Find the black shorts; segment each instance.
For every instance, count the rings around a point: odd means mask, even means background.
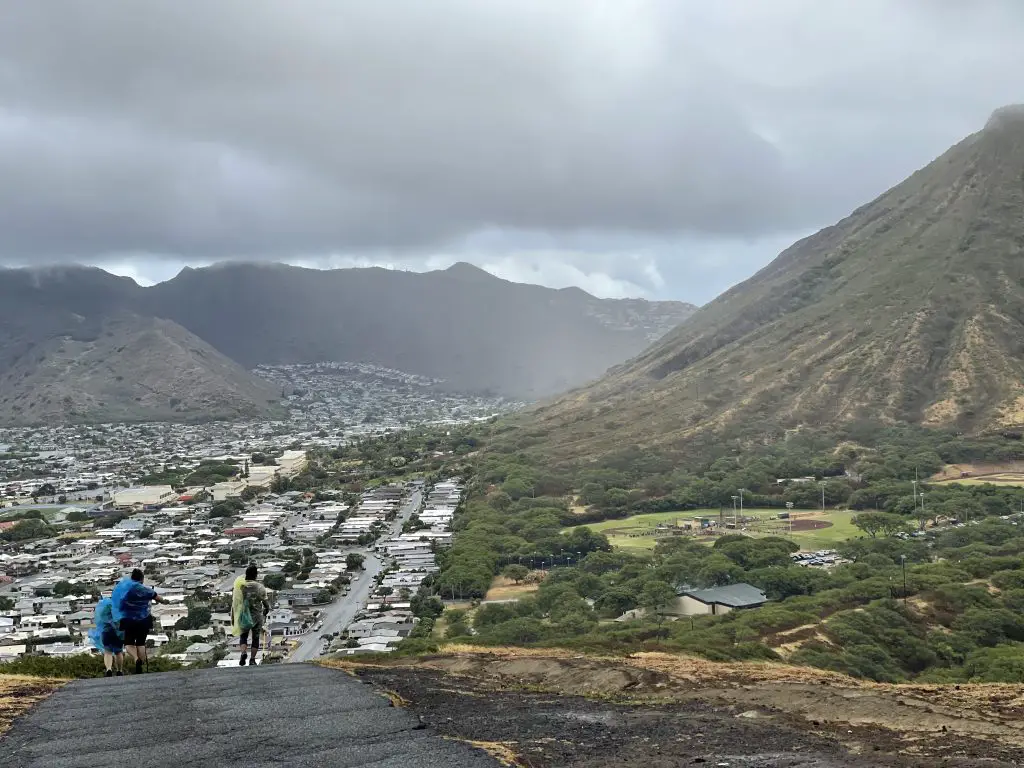
[[[240,645],[247,645],[248,643],[250,632],[252,632],[254,645],[258,643],[262,635],[264,628],[261,624],[247,629],[241,630],[240,635]]]
[[[148,617],[140,620],[130,619],[122,619],[120,623],[120,627],[124,635],[124,644],[127,646],[145,646],[153,622],[152,617]]]

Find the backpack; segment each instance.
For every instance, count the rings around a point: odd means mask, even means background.
[[[239,614],[239,626],[242,631],[248,630],[255,626],[255,624],[247,600],[246,600]]]

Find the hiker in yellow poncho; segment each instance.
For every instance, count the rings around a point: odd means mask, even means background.
[[[244,666],[247,660],[249,635],[252,634],[252,652],[248,662],[250,666],[255,666],[266,618],[269,608],[267,589],[257,581],[257,568],[255,564],[249,564],[244,575],[237,578],[234,583],[232,597],[232,635],[240,637],[241,655],[239,665]]]

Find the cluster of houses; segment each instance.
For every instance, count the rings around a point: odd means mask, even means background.
[[[454,424],[475,419],[486,419],[498,414],[523,407],[524,403],[493,396],[444,391],[440,380],[364,363],[348,362],[321,362],[311,364],[261,365],[254,371],[286,394],[284,400],[292,422],[318,429],[324,424],[346,424],[346,434],[371,433],[384,429],[402,429],[414,424]]]
[[[250,463],[252,457],[246,454],[217,456],[216,460],[224,462],[230,461],[245,468],[244,475],[214,484],[208,487],[195,487],[177,491],[169,485],[150,485],[115,489],[111,494],[110,504],[116,511],[123,511],[161,507],[181,502],[186,503],[195,499],[202,493],[209,495],[214,503],[241,497],[246,490],[251,488],[257,493],[267,493],[276,478],[292,478],[301,472],[307,465],[306,451],[287,450],[274,459],[273,465],[259,465]]]
[[[168,603],[154,606],[153,646],[166,649],[168,655],[187,664],[211,661],[228,653],[231,619],[228,607],[232,584],[248,562],[257,562],[262,578],[270,577],[277,586],[267,627],[274,647],[286,654],[295,640],[317,629],[327,602],[347,594],[359,574],[350,572],[350,555],[370,551],[342,532],[347,521],[366,518],[375,522],[365,531],[375,538],[399,513],[411,490],[425,487],[419,482],[385,486],[365,492],[352,509],[336,501],[316,502],[311,494],[292,492],[260,496],[231,518],[210,518],[211,504],[143,505],[110,528],[97,528],[91,519],[67,527],[72,536],[6,545],[0,555],[0,596],[8,610],[0,610],[0,660],[9,660],[29,653],[59,655],[93,652],[86,638],[98,600],[133,568],[141,568]],[[446,481],[426,490],[419,514],[406,512],[403,532],[368,543],[386,564],[351,630],[337,639],[347,652],[389,651],[415,627],[409,600],[427,577],[438,570],[435,551],[451,544],[450,522],[461,499],[462,486]],[[212,608],[208,620],[190,620],[189,606],[199,602]]]
[[[384,573],[372,595],[361,618],[349,626],[343,645],[336,650],[345,655],[372,652],[389,652],[411,633],[417,622],[411,611],[410,600],[427,578],[439,570],[436,558],[436,551],[450,546],[452,538],[451,521],[462,498],[464,487],[456,481],[437,482],[427,493],[421,511],[412,517],[406,527],[412,529],[379,542],[373,549],[394,566]]]
[[[378,488],[365,492],[353,513],[341,524],[332,536],[333,540],[340,544],[349,544],[357,542],[366,542],[385,527],[386,521],[394,519],[402,502],[404,494],[400,487],[391,486]]]

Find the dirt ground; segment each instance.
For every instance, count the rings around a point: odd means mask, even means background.
[[[796,531],[804,531],[825,529],[833,526],[832,522],[823,520],[801,519],[794,519],[791,524],[791,530]]]
[[[517,599],[523,596],[536,592],[539,588],[539,581],[543,579],[543,572],[531,572],[532,580],[528,583],[517,583],[502,576],[495,577],[484,599],[488,601]]]
[[[967,463],[951,464],[947,465],[939,472],[928,479],[933,482],[954,481],[963,479],[980,481],[987,480],[998,483],[1015,484],[1024,482],[1024,462],[1010,462],[1001,464],[993,463],[981,463],[977,464]]]
[[[666,654],[639,654],[626,658],[601,658],[550,651],[499,649],[490,652],[451,646],[444,653],[427,658],[386,660],[378,665],[338,663],[395,694],[430,726],[447,736],[486,745],[510,765],[531,768],[558,766],[648,768],[696,765],[777,768],[1015,766],[1024,764],[1024,687],[1007,685],[900,686],[863,683],[832,673],[773,664],[721,664]]]
[[[37,702],[48,696],[66,681],[7,675],[0,675],[0,734],[6,732],[14,719]]]

